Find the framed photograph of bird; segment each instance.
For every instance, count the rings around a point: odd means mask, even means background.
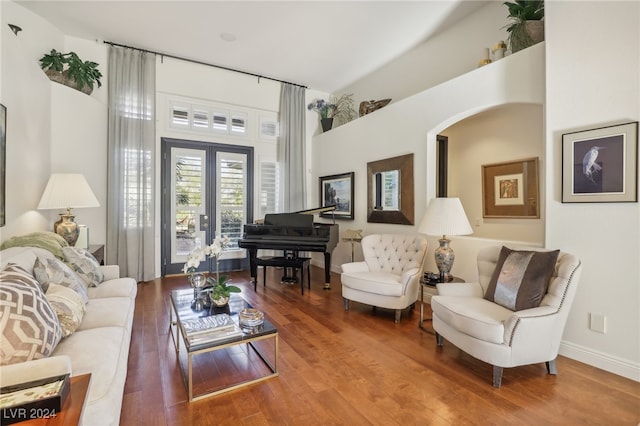
[[[589,203],[598,202],[638,202],[638,190],[637,186],[638,176],[637,164],[638,140],[638,121],[563,134],[562,139],[562,202],[568,203],[585,202]]]
[[[483,213],[483,218],[512,218],[531,219],[540,217],[539,200],[539,180],[538,157],[507,162],[482,165]]]

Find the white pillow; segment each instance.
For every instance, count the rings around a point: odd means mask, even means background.
[[[73,333],[79,327],[86,312],[85,304],[80,295],[70,288],[59,284],[51,283],[45,295],[51,306],[57,315],[62,331],[62,337],[67,337]]]

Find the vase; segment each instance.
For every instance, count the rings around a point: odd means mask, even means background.
[[[210,294],[211,302],[217,307],[223,307],[227,305],[229,301],[229,296],[222,296],[215,298],[214,297],[212,293]]]
[[[204,274],[202,273],[193,273],[189,275],[188,279],[190,284],[194,289],[198,289],[202,288],[205,284],[206,282],[206,278]]]
[[[188,280],[194,291],[194,297],[191,306],[191,308],[197,311],[203,310],[205,308],[209,305],[206,295],[202,290],[206,282],[206,278],[204,274],[200,273],[193,273],[188,276]]]
[[[324,132],[325,132],[332,129],[333,119],[334,118],[321,118],[321,124],[323,131]]]

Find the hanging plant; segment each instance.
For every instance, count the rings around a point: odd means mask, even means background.
[[[98,64],[91,61],[82,61],[75,52],[62,53],[52,48],[50,53],[44,55],[40,60],[40,67],[51,80],[68,86],[87,94],[91,94],[94,88],[94,84],[101,88],[101,83],[100,79],[102,75],[98,68]]]

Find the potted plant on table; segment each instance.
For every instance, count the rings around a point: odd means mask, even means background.
[[[322,128],[326,132],[332,128],[334,119],[336,119],[342,124],[349,122],[355,118],[355,111],[353,98],[353,94],[344,94],[338,97],[332,95],[328,102],[323,99],[315,100],[308,105],[308,110],[315,110],[320,116]]]
[[[227,284],[228,280],[227,275],[223,275],[215,279],[211,277],[207,277],[207,282],[211,283],[210,298],[212,303],[218,307],[226,306],[229,301],[231,293],[240,293],[241,289],[236,286]]]
[[[183,273],[187,274],[189,282],[194,289],[194,299],[192,303],[192,308],[199,311],[208,305],[209,300],[217,306],[224,306],[229,302],[230,293],[241,292],[241,289],[232,285],[227,285],[228,279],[227,275],[219,276],[219,259],[224,250],[230,243],[230,239],[224,236],[222,237],[216,237],[211,244],[202,248],[195,248],[189,255],[183,267]],[[206,277],[205,274],[197,271],[201,261],[207,257],[215,258],[216,268],[216,277]]]
[[[91,61],[82,61],[75,52],[62,53],[52,48],[50,53],[44,55],[40,60],[40,67],[51,80],[71,87],[84,93],[90,95],[94,88],[94,84],[101,88],[101,83],[100,79],[102,75],[98,68],[98,64]]]
[[[513,53],[544,40],[544,0],[516,0],[513,2],[506,2],[502,3],[508,8],[509,16],[511,23],[507,27],[509,45]]]

